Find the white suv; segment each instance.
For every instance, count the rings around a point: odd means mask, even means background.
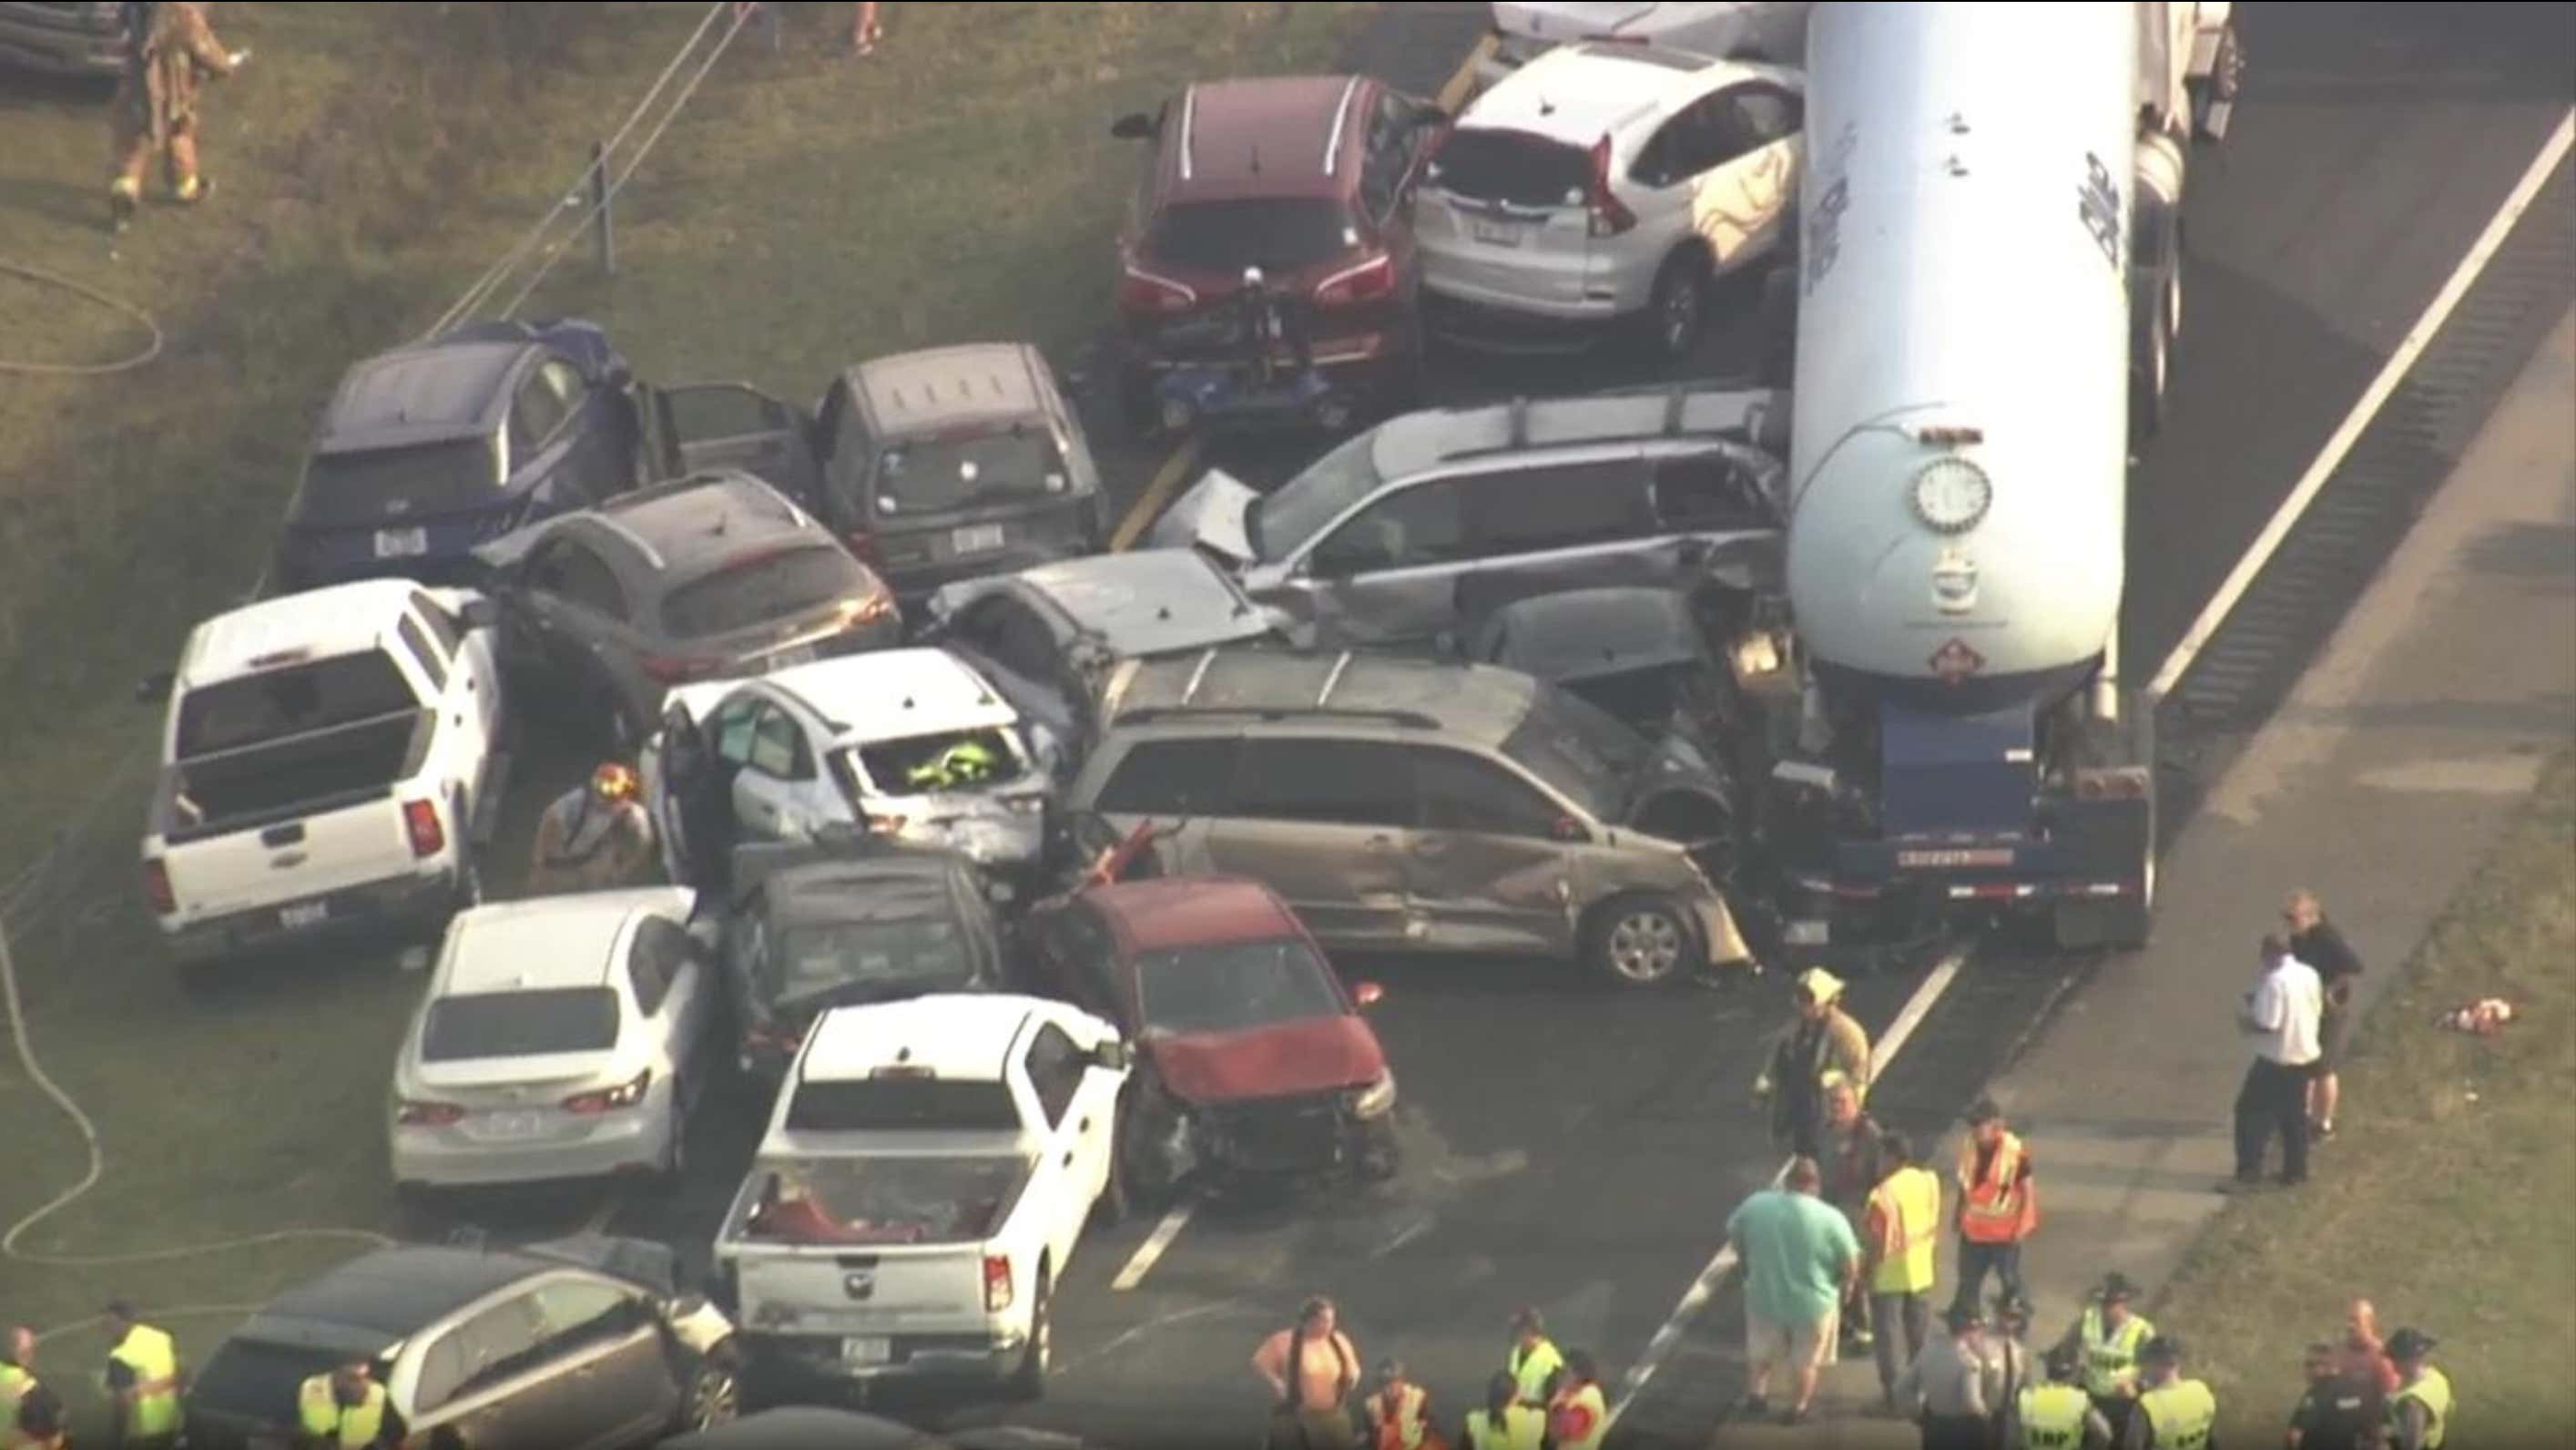
[[[1548,341],[1551,325],[1634,320],[1662,356],[1684,358],[1698,346],[1711,281],[1761,262],[1794,232],[1796,187],[1803,164],[1803,78],[1796,71],[1635,44],[1588,42],[1548,51],[1469,104],[1438,152],[1414,201],[1414,227],[1423,258],[1426,320],[1435,331],[1463,342],[1508,346]]]

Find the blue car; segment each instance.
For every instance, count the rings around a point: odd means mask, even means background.
[[[347,371],[322,418],[277,550],[272,587],[287,593],[365,578],[395,576],[437,585],[468,582],[473,548],[532,522],[599,504],[662,472],[644,418],[648,406],[627,364],[596,325],[568,321],[480,323],[359,362]]]

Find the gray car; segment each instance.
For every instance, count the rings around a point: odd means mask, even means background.
[[[1676,388],[1408,414],[1352,439],[1265,497],[1221,471],[1212,471],[1154,527],[1155,543],[1202,547],[1238,567],[1247,591],[1326,643],[1408,646],[1455,633],[1501,598],[1598,585],[1679,583],[1745,555],[1775,552],[1786,515],[1784,465],[1760,440],[1786,419],[1780,394]]]
[[[1099,735],[1098,691],[1119,661],[1174,655],[1280,637],[1278,617],[1252,601],[1235,580],[1203,555],[1187,549],[1154,549],[1093,556],[1043,565],[1006,576],[963,581],[943,588],[927,602],[927,638],[975,664],[1029,721],[1054,733],[1074,760],[1086,754]]]
[[[0,65],[53,74],[111,79],[123,72],[131,48],[123,13],[126,7],[111,0],[60,0],[56,3],[0,3]]]
[[[1121,665],[1106,691],[1111,727],[1069,793],[1069,804],[1125,831],[1146,820],[1172,831],[1156,846],[1163,873],[1246,876],[1269,885],[1327,948],[1575,957],[1622,985],[1660,985],[1699,963],[1747,957],[1728,905],[1692,854],[1722,839],[1726,810],[1720,782],[1553,685],[1503,670],[1378,654],[1230,651]]]
[[[780,668],[893,644],[901,638],[901,614],[885,582],[786,496],[749,474],[729,471],[694,475],[514,533],[476,551],[509,623],[504,639],[508,663],[542,670],[556,698],[574,700],[609,731],[611,748],[622,754],[654,727],[669,686]]]
[[[663,428],[691,467],[740,466],[813,503],[831,528],[884,575],[907,603],[951,581],[1084,554],[1100,547],[1109,530],[1108,504],[1086,436],[1049,365],[1035,347],[1022,343],[978,343],[890,356],[849,367],[830,383],[813,416],[738,383],[669,388],[658,395]]]

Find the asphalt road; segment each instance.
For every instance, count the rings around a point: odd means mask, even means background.
[[[885,1408],[946,1424],[1000,1419],[1082,1431],[1114,1446],[1198,1445],[1256,1433],[1262,1402],[1245,1360],[1309,1292],[1334,1294],[1367,1357],[1401,1354],[1454,1416],[1500,1360],[1507,1315],[1523,1303],[1541,1308],[1562,1344],[1593,1349],[1614,1381],[1634,1364],[1718,1246],[1725,1211],[1778,1166],[1747,1092],[1766,1033],[1786,1017],[1786,986],[1773,980],[1734,993],[1606,994],[1548,967],[1481,963],[1343,965],[1389,988],[1375,1019],[1401,1079],[1405,1170],[1393,1184],[1262,1206],[1201,1207],[1131,1290],[1111,1286],[1156,1224],[1134,1223],[1088,1238],[1057,1297],[1057,1374],[1043,1406],[1009,1410],[893,1400]],[[2133,497],[2125,654],[2141,679],[2162,659],[2434,292],[2569,102],[2576,22],[2567,6],[2253,5],[2239,8],[2253,69],[2230,143],[2193,181],[2186,314],[2170,430],[2151,450]],[[1877,1106],[1900,1127],[1936,1132],[2087,965],[2002,949],[1980,953],[1933,1010],[1880,1092]],[[1638,1398],[1620,1426],[1625,1443],[1699,1445],[1735,1388],[1733,1307],[1721,1298]],[[748,1154],[758,1108],[712,1101],[698,1126],[695,1180],[675,1198],[609,1203],[607,1223],[700,1250]],[[1574,391],[1637,379],[1624,363],[1600,357],[1535,366],[1453,368],[1443,389],[1458,398],[1521,390]],[[1882,1031],[1919,982],[1921,962],[1854,983],[1852,1010]],[[1302,456],[1292,447],[1224,449],[1220,460],[1258,483],[1286,476]],[[1750,350],[1746,328],[1722,327],[1693,374],[1741,374]],[[555,1230],[594,1202],[554,1199],[504,1231]],[[540,762],[530,785],[554,784],[574,761]],[[1149,470],[1126,459],[1133,488]]]

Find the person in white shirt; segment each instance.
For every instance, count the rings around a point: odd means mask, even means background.
[[[2323,989],[2318,972],[2292,955],[2285,940],[2274,934],[2261,943],[2262,974],[2244,998],[2239,1014],[2239,1029],[2254,1039],[2255,1055],[2235,1104],[2236,1174],[2227,1188],[2238,1191],[2259,1186],[2270,1137],[2277,1130],[2284,1142],[2281,1184],[2292,1187],[2306,1180],[2308,1143],[2307,1087],[2322,1054],[2320,1041]]]

